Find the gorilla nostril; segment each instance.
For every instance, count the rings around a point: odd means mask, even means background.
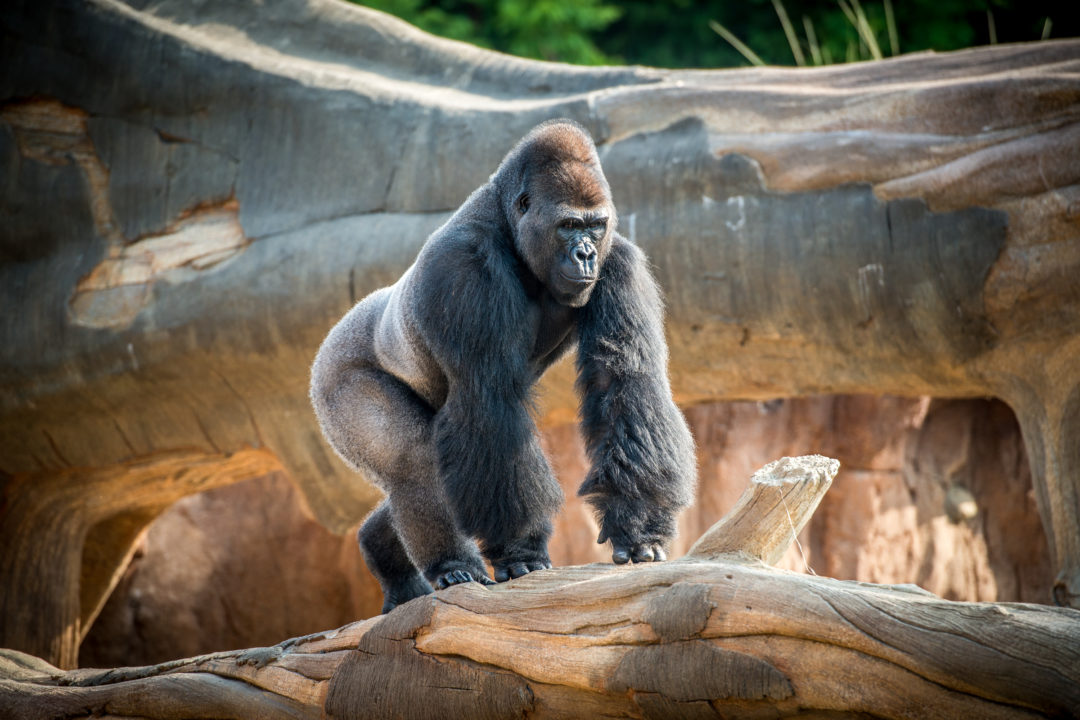
[[[590,245],[583,244],[575,245],[571,252],[572,259],[577,263],[583,265],[596,257],[596,250]]]

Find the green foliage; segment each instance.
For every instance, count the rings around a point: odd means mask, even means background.
[[[363,4],[395,14],[429,32],[521,56],[582,64],[631,63],[662,67],[726,67],[749,64],[747,59],[709,25],[717,22],[768,64],[791,65],[797,60],[788,36],[793,37],[807,65],[875,58],[874,44],[884,57],[893,54],[885,0],[641,0],[361,0]],[[1051,38],[1080,36],[1079,0],[891,0],[895,41],[901,53],[930,49],[944,51],[991,43],[1040,40],[1051,18]],[[860,11],[867,27],[861,34],[851,20]],[[789,19],[787,34],[780,9]]]
[[[613,60],[597,47],[594,38],[620,16],[618,7],[599,0],[453,0],[446,2],[427,2],[423,0],[364,0],[361,4],[396,15],[431,33],[524,57],[581,64],[608,64]]]
[[[768,64],[792,66],[796,62],[774,0],[747,0],[720,3],[708,0],[674,0],[665,4],[640,0],[623,0],[617,3],[624,14],[596,40],[600,49],[627,62],[662,67],[730,67],[751,63],[708,25],[712,20],[728,30]],[[1047,17],[1053,20],[1051,37],[1080,36],[1079,2],[1054,0],[891,0],[899,53],[927,50],[947,51],[990,43],[988,12],[992,13],[999,43],[1040,40]],[[872,53],[837,0],[781,0],[807,64],[815,64],[809,34],[814,36],[822,63],[846,62],[872,58]],[[849,9],[859,6],[884,57],[892,54],[884,0],[846,0]]]

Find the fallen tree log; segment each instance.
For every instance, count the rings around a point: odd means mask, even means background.
[[[510,146],[540,120],[563,115],[578,120],[595,135],[626,233],[648,252],[667,297],[672,386],[679,403],[835,393],[1000,397],[1021,419],[1038,502],[1057,575],[1051,595],[1060,605],[1080,604],[1080,306],[1080,141],[1079,41],[1059,41],[804,70],[664,71],[641,68],[579,68],[520,60],[433,38],[382,14],[330,0],[221,3],[21,0],[0,18],[0,166],[6,183],[0,197],[0,304],[9,309],[0,328],[0,527],[10,524],[9,508],[49,506],[44,492],[108,493],[107,511],[63,529],[53,522],[21,523],[21,543],[0,543],[0,642],[72,667],[79,640],[160,503],[125,505],[128,467],[183,453],[197,459],[201,472],[159,476],[176,496],[246,477],[229,459],[255,448],[286,470],[321,523],[341,533],[369,511],[379,494],[339,461],[321,439],[306,394],[309,363],[327,330],[357,298],[394,280],[411,262],[421,242],[487,176]],[[576,407],[569,363],[551,371],[542,391],[544,423],[572,421]],[[31,576],[60,596],[41,607],[17,580]]]
[[[31,720],[82,715],[149,718],[477,718],[869,716],[883,718],[1023,718],[1075,716],[1080,710],[1080,611],[1035,605],[948,602],[912,586],[879,586],[783,572],[765,565],[781,555],[810,517],[839,467],[836,460],[812,456],[782,459],[758,471],[737,507],[703,536],[686,557],[675,561],[635,566],[591,565],[541,571],[488,589],[472,582],[408,602],[389,614],[267,648],[213,654],[141,668],[61,671],[22,652],[0,651],[0,704],[11,716]]]

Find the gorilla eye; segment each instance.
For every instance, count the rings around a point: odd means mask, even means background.
[[[523,214],[527,212],[529,208],[530,201],[529,197],[527,193],[523,193],[517,200],[517,204],[519,211]]]

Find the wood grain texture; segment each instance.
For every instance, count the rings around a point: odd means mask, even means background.
[[[752,476],[750,491],[742,495],[738,503],[691,547],[687,554],[690,558],[715,559],[727,554],[739,554],[770,565],[778,562],[812,516],[841,466],[837,460],[820,456],[805,456],[797,458],[783,458],[767,465]]]
[[[459,585],[402,605],[389,614],[271,647],[215,654],[144,668],[61,671],[38,659],[10,650],[0,651],[0,706],[20,718],[41,719],[107,711],[111,717],[166,718],[439,718],[734,717],[1023,718],[1074,717],[1080,710],[1080,611],[1036,605],[951,602],[914,588],[881,586],[780,572],[733,548],[722,556],[629,566],[600,564],[539,571],[497,586]],[[778,467],[826,468],[822,458],[784,462]],[[771,514],[766,506],[740,501],[740,512]],[[777,469],[754,476],[775,482]],[[747,535],[748,547],[761,547],[760,539]],[[764,483],[755,483],[745,494],[751,497]]]

